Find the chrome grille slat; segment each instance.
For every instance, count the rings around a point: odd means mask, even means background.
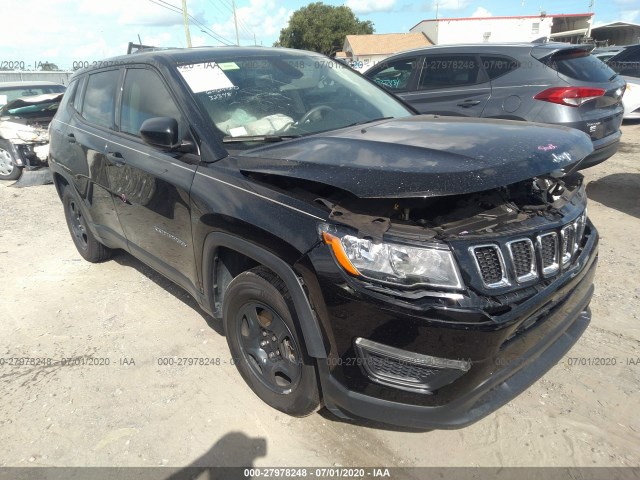
[[[487,288],[497,288],[509,285],[506,268],[500,247],[495,244],[486,244],[471,247],[470,252],[475,261],[479,272],[484,283]]]
[[[556,232],[550,232],[537,236],[538,246],[540,252],[542,263],[542,270],[543,276],[547,277],[554,274],[559,270],[558,255],[558,236]]]
[[[561,230],[562,246],[562,256],[561,254],[562,265],[565,266],[570,263],[571,260],[575,251],[575,247],[576,243],[575,238],[575,227],[571,224],[566,226]]]
[[[532,241],[527,238],[522,239],[518,239],[507,243],[507,246],[516,277],[516,282],[521,283],[533,280],[537,278],[537,272],[535,250]]]

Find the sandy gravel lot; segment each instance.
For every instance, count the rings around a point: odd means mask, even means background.
[[[495,413],[464,430],[416,432],[341,422],[324,411],[300,420],[277,413],[254,396],[231,364],[220,324],[195,308],[195,302],[184,292],[124,252],[105,264],[94,265],[84,262],[74,248],[64,220],[62,206],[52,185],[19,189],[0,184],[0,357],[89,358],[109,359],[110,365],[0,366],[0,466],[184,466],[192,464],[282,466],[640,466],[640,124],[623,125],[624,142],[617,156],[586,172],[590,200],[589,213],[602,235],[591,326],[564,360],[527,391]],[[182,367],[158,365],[159,357],[220,357],[221,365]],[[594,358],[605,358],[616,365],[588,365]]]

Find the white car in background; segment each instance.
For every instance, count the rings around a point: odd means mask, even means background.
[[[35,170],[48,166],[48,126],[56,111],[66,88],[66,86],[45,81],[33,81],[29,82],[12,82],[0,83],[0,180],[16,180],[21,176],[24,170]]]
[[[623,98],[624,113],[623,118],[625,120],[636,120],[640,119],[640,78],[624,76],[623,77],[627,83],[625,92]]]
[[[640,44],[628,46],[606,61],[607,65],[620,75],[627,83],[626,90],[623,96],[623,100],[624,112],[623,119],[627,120],[636,119],[640,119]]]

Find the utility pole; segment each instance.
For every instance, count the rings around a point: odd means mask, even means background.
[[[192,46],[189,27],[187,8],[186,0],[182,0],[182,6],[183,16],[184,26],[187,43],[188,48],[191,48]]]
[[[235,0],[232,1],[233,13],[235,27],[236,37],[236,45],[239,46],[239,36],[238,29],[237,18],[236,9]],[[187,0],[182,0],[185,1]]]
[[[435,38],[436,44],[439,44],[438,36],[439,30],[439,0],[436,0],[436,31]]]
[[[255,31],[254,34],[254,45],[257,46],[257,41]]]

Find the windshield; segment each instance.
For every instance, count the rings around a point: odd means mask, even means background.
[[[4,105],[19,98],[26,97],[35,96],[44,94],[61,93],[65,92],[65,87],[61,85],[32,86],[28,85],[16,87],[0,87],[0,106]]]
[[[318,56],[283,53],[280,57],[276,55],[240,58],[224,61],[186,65],[179,67],[179,71],[193,92],[199,104],[218,131],[220,138],[233,141],[252,136],[280,136],[285,137],[306,135],[386,118],[406,117],[412,115],[411,111],[395,98],[381,90],[343,64]]]

